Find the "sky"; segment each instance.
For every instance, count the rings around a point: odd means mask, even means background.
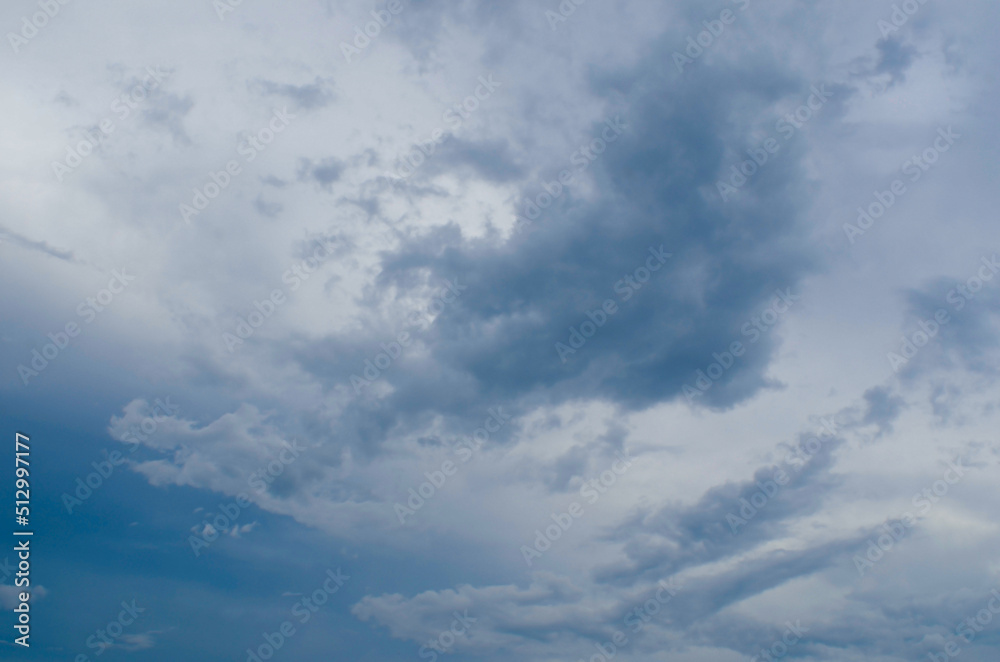
[[[4,531],[0,560],[0,660],[23,661],[485,660],[654,662],[996,660],[1000,647],[1000,443],[1000,233],[996,176],[1000,5],[986,0],[772,0],[483,0],[106,2],[10,0],[0,8],[0,279],[0,432],[8,441],[0,500],[15,502],[15,432],[30,445],[30,639],[18,644],[17,539]]]

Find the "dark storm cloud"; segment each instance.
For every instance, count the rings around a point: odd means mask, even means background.
[[[571,184],[528,230],[505,242],[493,235],[481,240],[467,240],[456,226],[445,225],[405,242],[397,253],[386,256],[378,285],[381,291],[408,291],[427,280],[459,279],[469,291],[423,335],[431,356],[417,365],[402,359],[385,377],[396,390],[383,404],[398,415],[431,407],[441,412],[480,411],[495,403],[529,397],[553,403],[575,398],[605,397],[627,408],[640,408],[677,397],[685,384],[742,336],[740,328],[772,300],[777,289],[793,288],[816,260],[798,215],[806,194],[794,151],[769,165],[745,204],[722,205],[714,194],[717,177],[729,166],[728,141],[742,141],[750,127],[733,123],[733,107],[749,104],[765,108],[788,95],[800,95],[808,86],[782,76],[771,62],[746,62],[724,73],[709,68],[681,80],[660,78],[661,61],[654,59],[642,66],[648,81],[630,92],[620,114],[627,124],[626,133],[589,167],[601,195],[585,205]],[[769,335],[751,347],[704,396],[705,405],[729,408],[769,384],[764,373],[775,345]],[[320,346],[354,342],[329,339],[314,347],[303,347],[296,353],[306,369],[327,379],[346,381],[352,364],[340,352],[320,351]],[[571,326],[578,329],[608,299],[619,308],[584,346],[562,361],[555,343],[569,343]],[[641,289],[633,289],[624,282],[660,250],[673,254]],[[526,196],[537,196],[539,187],[528,187]],[[501,147],[495,158],[502,162],[507,149]],[[593,135],[601,135],[604,123],[594,126]],[[489,158],[482,150],[476,160]]]

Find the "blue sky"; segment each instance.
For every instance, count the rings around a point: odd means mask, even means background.
[[[17,0],[0,10],[5,108],[0,155],[0,376],[0,429],[32,437],[32,648],[13,644],[15,590],[0,551],[0,657],[12,660],[495,659],[716,662],[787,657],[802,660],[997,659],[1000,574],[996,499],[1000,282],[995,112],[998,8],[991,2],[524,1],[248,2],[49,4]],[[14,501],[13,476],[0,482],[4,503]]]

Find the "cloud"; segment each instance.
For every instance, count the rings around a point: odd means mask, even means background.
[[[479,142],[453,137],[445,139],[442,145],[437,148],[435,154],[428,158],[426,166],[416,172],[432,176],[446,173],[455,174],[467,169],[478,179],[501,183],[519,180],[524,177],[525,171],[516,161],[515,157],[510,152],[510,145],[501,141],[487,141]]]
[[[221,20],[210,10],[154,2],[140,12],[112,0],[102,13],[61,12],[11,71],[3,177],[5,312],[1,327],[11,406],[53,440],[51,501],[91,472],[111,439],[139,446],[99,494],[59,527],[66,539],[51,568],[66,586],[143,587],[160,615],[193,635],[180,644],[145,633],[121,642],[136,651],[161,641],[165,656],[226,659],[289,617],[284,595],[310,587],[316,567],[339,557],[358,566],[350,599],[315,612],[316,626],[294,644],[302,655],[384,659],[440,636],[458,611],[478,620],[455,654],[490,659],[587,659],[620,628],[632,642],[622,659],[736,660],[774,642],[785,622],[802,619],[810,633],[787,657],[895,662],[939,652],[963,614],[974,614],[984,586],[996,585],[996,429],[997,297],[986,283],[959,311],[948,297],[983,265],[969,253],[994,242],[996,131],[981,111],[996,106],[983,72],[995,63],[995,8],[983,2],[928,6],[888,41],[877,26],[892,8],[870,3],[654,3],[410,2],[354,62],[338,51],[379,9],[364,1],[278,9],[246,2]],[[50,175],[70,136],[101,121],[111,101],[137,82],[105,34],[108,16],[134,38],[130,62],[159,62],[171,76],[94,156],[60,182]],[[844,242],[842,226],[946,125],[967,136],[854,245]],[[121,264],[136,272],[136,281],[25,390],[15,368],[43,349]],[[530,568],[521,552],[618,454],[628,453],[634,465]],[[504,84],[408,178],[386,176],[487,74]],[[932,512],[862,577],[851,559],[928,489],[937,499]],[[885,358],[942,307],[952,316],[897,374]],[[284,104],[298,117],[252,160],[238,150]],[[776,128],[808,100],[814,85],[834,90],[834,98],[786,140]],[[670,579],[683,588],[634,634],[627,620]],[[225,529],[197,521],[242,493],[253,510]],[[177,214],[212,178],[219,191],[189,227]],[[192,531],[229,535],[196,561],[184,543]],[[939,498],[940,463],[958,458],[971,470]],[[717,185],[747,163],[756,171],[726,200]],[[795,305],[772,325],[767,320],[777,291],[794,293]],[[52,623],[71,633],[81,616],[52,603]],[[963,657],[994,660],[995,642],[984,635]],[[174,394],[182,411],[156,414],[154,392]],[[776,134],[781,148],[760,165],[752,154]],[[680,72],[674,62],[693,43],[704,52]],[[486,440],[466,463],[455,449],[477,436]],[[811,412],[838,412],[835,432],[824,431]],[[412,499],[422,505],[402,524],[394,507]],[[483,422],[498,408],[511,417],[495,432]],[[222,186],[219,173],[234,158],[243,169]],[[716,36],[723,7],[738,17]],[[545,12],[573,10],[554,27]],[[248,336],[231,352],[223,334]],[[317,239],[332,248],[314,261]],[[199,635],[205,616],[220,626]]]
[[[251,89],[255,89],[264,95],[282,97],[292,102],[297,109],[308,110],[314,110],[324,108],[335,100],[332,83],[317,76],[313,83],[298,85],[283,83],[278,83],[266,80],[260,80],[250,85]]]
[[[880,432],[890,430],[893,421],[900,415],[906,404],[904,399],[891,393],[887,387],[874,387],[863,394],[867,407],[863,423],[878,425]]]
[[[906,72],[912,65],[917,56],[917,50],[911,45],[904,44],[897,39],[891,38],[880,41],[877,45],[879,56],[878,62],[873,72],[877,74],[889,74],[890,78],[889,87],[905,81]]]
[[[3,229],[3,239],[11,242],[29,250],[41,252],[57,259],[72,262],[77,261],[72,252],[58,249],[51,246],[43,241],[35,241],[19,235],[9,230]]]
[[[335,158],[329,158],[315,164],[308,160],[304,159],[300,167],[298,176],[300,181],[307,181],[312,180],[320,184],[322,188],[328,191],[332,190],[332,184],[339,180],[344,170],[344,164]]]
[[[25,589],[12,585],[0,584],[0,605],[5,609],[12,610],[19,605],[21,601],[19,597],[21,593],[26,592],[30,593],[32,601],[45,598],[49,592],[44,586],[40,585]]]

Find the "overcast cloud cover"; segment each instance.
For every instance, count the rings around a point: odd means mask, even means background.
[[[733,662],[784,658],[811,661],[996,660],[1000,649],[1000,443],[1000,246],[997,126],[1000,6],[988,0],[715,0],[489,0],[100,2],[8,0],[0,10],[0,137],[0,395],[2,435],[32,437],[32,647],[16,645],[13,541],[0,552],[0,658],[14,660],[456,660]],[[5,469],[0,498],[14,502],[14,473]]]

